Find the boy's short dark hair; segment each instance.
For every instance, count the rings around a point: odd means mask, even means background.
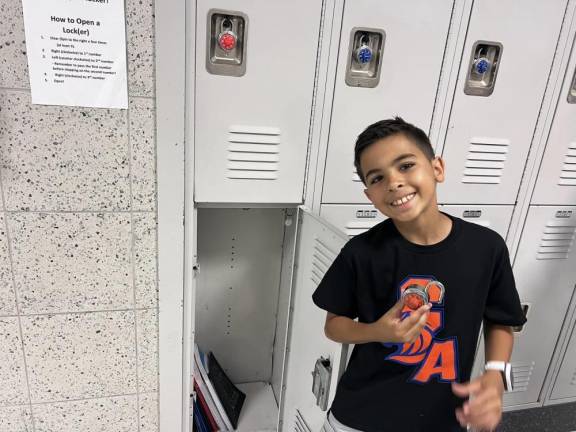
[[[424,131],[412,124],[406,122],[400,117],[396,116],[395,118],[391,119],[382,120],[367,127],[358,137],[355,146],[355,155],[354,162],[357,172],[364,184],[366,182],[360,166],[360,156],[365,149],[377,141],[397,134],[402,134],[413,141],[427,157],[431,160],[435,157],[433,148],[428,137]]]

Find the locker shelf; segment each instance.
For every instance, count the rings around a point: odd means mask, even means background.
[[[270,384],[263,382],[255,382],[251,383],[237,384],[235,385],[246,394],[246,399],[240,415],[237,432],[259,432],[276,431],[278,416],[278,407]]]

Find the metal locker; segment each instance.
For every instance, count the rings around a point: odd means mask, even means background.
[[[569,399],[573,400],[576,399],[576,325],[574,325],[568,346],[562,360],[561,366],[556,377],[553,389],[551,394],[550,399],[555,400]]]
[[[515,391],[505,394],[504,402],[506,406],[518,405],[538,402],[541,390],[570,301],[576,280],[574,241],[576,230],[576,207],[549,207],[531,206],[524,228],[513,268],[518,291],[528,319],[522,329],[515,333],[515,343],[512,358],[513,369],[515,378]]]
[[[323,333],[326,312],[318,308],[311,300],[311,296],[325,273],[346,242],[348,238],[321,219],[301,209],[299,216],[299,223],[295,264],[296,272],[292,293],[288,356],[285,380],[286,386],[281,409],[282,431],[319,431],[326,417],[326,407],[329,407],[334,397],[337,383],[346,363],[346,346],[329,340]]]
[[[355,203],[369,203],[368,199],[364,196],[362,183],[356,174],[354,166],[354,144],[357,137],[368,125],[382,119],[397,115],[429,132],[430,125],[453,5],[453,1],[447,0],[430,1],[418,0],[399,2],[384,2],[376,0],[346,1],[342,27],[330,133],[328,146],[322,202],[332,204]]]
[[[558,0],[549,2],[537,0],[522,1],[518,0],[503,2],[496,0],[486,0],[474,3],[470,21],[443,151],[448,169],[445,185],[439,192],[439,201],[456,204],[515,204],[517,194],[556,47],[567,2]]]
[[[327,205],[325,204],[321,206],[320,214],[323,218],[346,234],[348,237],[352,237],[368,230],[387,218],[371,205]],[[504,238],[506,238],[512,215],[513,210],[513,206],[471,206],[439,205],[439,209],[444,212],[463,219],[492,229],[497,232]]]
[[[502,238],[506,238],[510,223],[514,207],[512,206],[467,206],[445,205],[439,205],[440,210],[463,219],[489,228],[497,232]]]
[[[197,4],[195,106],[195,202],[246,203],[302,203],[303,189],[319,32],[323,0],[285,2],[259,0],[239,3],[231,0],[213,1],[199,0]]]
[[[576,72],[576,42],[572,50],[572,55],[566,71],[551,130],[547,140],[547,144],[540,168],[536,185],[532,199],[532,204],[554,204],[558,205],[576,203],[576,120]]]
[[[345,233],[349,238],[367,231],[387,218],[373,206],[369,205],[322,205],[320,211],[321,217]]]

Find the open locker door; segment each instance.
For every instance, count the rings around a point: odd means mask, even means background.
[[[287,352],[287,366],[284,378],[284,395],[281,410],[281,432],[316,432],[320,430],[335,394],[337,382],[346,367],[347,347],[329,340],[324,334],[324,325],[326,312],[318,308],[312,301],[312,295],[325,273],[349,238],[322,219],[301,207],[298,212],[298,229],[291,301],[291,313]]]

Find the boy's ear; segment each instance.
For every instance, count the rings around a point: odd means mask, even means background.
[[[445,178],[445,163],[442,157],[438,156],[431,160],[432,167],[434,172],[434,176],[437,182],[440,183],[444,182]]]

